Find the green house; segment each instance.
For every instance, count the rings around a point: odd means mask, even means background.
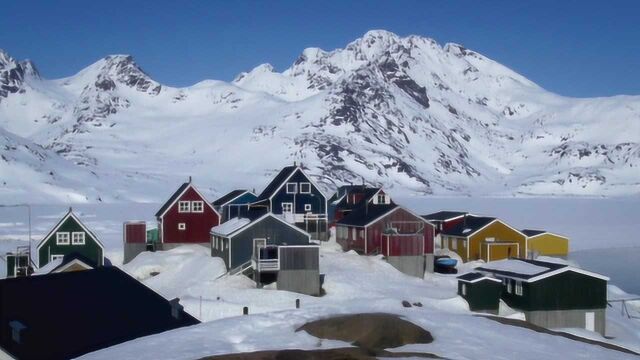
[[[458,281],[458,294],[468,302],[470,310],[480,312],[498,314],[501,295],[503,289],[502,281],[492,277],[486,276],[477,272],[470,272],[457,277]]]
[[[63,258],[67,254],[77,253],[92,261],[99,266],[104,265],[104,247],[95,234],[88,229],[77,217],[71,209],[41,241],[37,247],[36,251],[38,259],[37,264],[40,269],[51,261]]]

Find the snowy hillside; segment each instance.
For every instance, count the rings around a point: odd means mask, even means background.
[[[311,350],[350,347],[355,345],[336,340],[319,339],[296,329],[307,322],[340,314],[361,313],[394,313],[430,332],[435,340],[429,344],[413,344],[389,350],[396,352],[430,353],[448,359],[569,359],[634,359],[638,356],[567,338],[555,333],[536,332],[523,327],[502,324],[469,311],[467,303],[457,295],[456,275],[427,274],[423,280],[402,274],[379,257],[360,256],[353,252],[344,253],[337,249],[335,242],[322,244],[319,270],[326,275],[324,297],[314,297],[273,289],[273,285],[258,290],[248,277],[223,275],[225,266],[219,258],[212,258],[198,246],[178,248],[168,251],[143,254],[124,266],[125,270],[168,298],[178,296],[186,311],[203,320],[202,324],[141,338],[85,355],[80,359],[196,359],[213,355],[246,353],[263,350],[302,349]],[[619,346],[632,351],[638,351],[640,322],[620,315],[620,308],[607,311],[608,338],[580,329],[561,329],[600,342]],[[501,314],[516,320],[523,316],[504,306]],[[249,307],[249,316],[241,316],[244,305]],[[295,299],[301,299],[301,309],[295,309]],[[410,307],[403,306],[402,301],[410,302]]]
[[[17,139],[52,156],[18,158],[0,165],[3,172],[26,166],[32,174],[21,179],[0,184],[0,195],[3,199],[27,195],[54,201],[114,201],[119,200],[160,201],[190,174],[209,195],[218,195],[232,188],[264,186],[273,172],[297,159],[328,189],[336,183],[364,181],[382,185],[397,193],[501,195],[627,195],[640,193],[640,96],[583,99],[565,98],[546,91],[522,76],[484,56],[456,44],[440,45],[431,39],[417,36],[401,37],[385,31],[371,31],[344,48],[328,52],[317,48],[305,49],[291,67],[280,73],[267,63],[240,75],[231,83],[207,80],[186,88],[174,88],[157,83],[128,55],[109,55],[71,77],[46,81],[30,61],[17,61],[0,50],[0,127],[7,138]],[[52,167],[60,174],[75,174],[52,178],[47,172]],[[39,184],[48,184],[47,194],[40,193]],[[3,143],[2,155],[9,151]]]

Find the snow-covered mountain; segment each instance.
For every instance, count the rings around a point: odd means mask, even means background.
[[[432,39],[417,36],[401,37],[385,31],[371,31],[344,48],[329,52],[315,48],[305,49],[291,67],[280,73],[265,63],[229,82],[207,80],[186,88],[174,88],[157,83],[127,55],[110,55],[70,77],[57,80],[45,80],[30,61],[19,62],[0,50],[0,124],[2,144],[0,198],[19,196],[44,201],[65,199],[70,201],[121,200],[157,201],[167,197],[176,185],[192,174],[197,184],[212,196],[236,187],[262,188],[274,171],[297,160],[328,189],[342,183],[363,181],[384,186],[397,193],[481,195],[626,195],[640,192],[640,96],[581,99],[569,98],[550,93],[517,73],[484,56],[454,43],[441,46]],[[38,149],[13,158],[8,154],[20,148]],[[28,176],[12,176],[20,169],[28,169]]]

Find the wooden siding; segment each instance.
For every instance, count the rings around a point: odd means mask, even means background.
[[[279,257],[280,269],[281,271],[292,270],[319,270],[319,247],[311,246],[307,247],[287,246],[283,246],[279,248]]]
[[[212,248],[212,255],[222,257],[230,270],[250,260],[253,255],[253,239],[265,238],[267,245],[309,245],[309,236],[276,219],[271,216],[267,216],[255,224],[241,231],[230,239],[230,249],[231,259],[228,263],[229,251],[215,252]],[[228,240],[230,238],[223,238]]]
[[[412,256],[433,253],[433,241],[434,229],[432,225],[423,221],[420,217],[416,216],[401,208],[397,208],[396,210],[388,214],[366,228],[353,226],[341,225],[336,225],[336,240],[346,251],[353,250],[366,254],[374,254],[379,253],[388,256]],[[423,234],[410,236],[393,234],[385,234],[385,230],[392,225],[397,228],[399,233],[413,233],[423,227]],[[365,235],[366,237],[366,248],[365,245]]]
[[[600,309],[606,307],[607,289],[607,281],[571,271],[568,271],[531,283],[522,282],[523,292],[522,296],[515,295],[515,279],[507,279],[512,282],[512,292],[508,294],[506,283],[503,288],[503,300],[511,307],[527,311],[554,310],[591,309]]]
[[[525,248],[526,236],[515,230],[509,227],[500,221],[495,221],[483,229],[469,237],[469,259],[464,261],[473,260],[477,260],[481,258],[480,249],[481,244],[486,241],[486,238],[494,238],[496,242],[511,242],[519,244],[519,254],[512,255],[522,258],[526,258],[526,252]]]
[[[146,243],[147,234],[146,231],[146,222],[128,222],[123,225],[124,229],[123,230],[123,243]]]
[[[486,262],[500,260],[518,256],[518,244],[502,242],[483,242],[480,247],[480,258]]]
[[[271,212],[275,214],[282,214],[282,203],[293,203],[293,210],[295,214],[304,214],[308,212],[304,210],[305,204],[311,204],[311,213],[327,215],[326,203],[326,199],[320,190],[316,188],[307,176],[303,172],[298,169],[285,184],[281,187],[279,191],[274,194],[271,201]],[[297,183],[297,194],[287,194],[286,189],[286,183]],[[311,194],[300,194],[300,183],[310,183],[311,189]]]
[[[561,256],[565,257],[568,256],[569,248],[569,239],[553,234],[545,233],[528,239],[528,248],[529,252],[536,255],[551,256]]]
[[[222,218],[221,223],[238,216],[241,208],[245,208],[249,204],[257,199],[257,196],[251,193],[245,193],[231,202],[222,206],[220,210]]]
[[[70,215],[60,226],[56,232],[51,233],[49,237],[43,240],[42,246],[38,249],[38,267],[42,267],[50,262],[51,255],[65,255],[73,253],[77,253],[93,261],[100,266],[103,265],[103,251],[97,240],[93,237],[91,233],[85,232],[81,225],[73,219]],[[61,232],[69,232],[69,245],[56,245],[56,234]],[[83,232],[85,235],[85,245],[74,245],[72,242],[72,232]]]
[[[482,311],[484,310],[498,311],[501,294],[503,289],[501,284],[497,282],[489,280],[483,280],[473,283],[458,281],[458,294],[468,302],[471,311]],[[466,285],[466,295],[463,295],[462,287]]]
[[[160,241],[163,243],[208,243],[210,240],[210,231],[212,227],[219,225],[219,218],[217,214],[211,207],[207,205],[207,200],[203,198],[191,187],[166,211],[159,224],[159,228],[161,228],[161,237]],[[186,213],[180,213],[178,209],[180,201],[203,201],[203,213],[190,212]],[[184,223],[186,227],[185,230],[178,230],[178,224]]]

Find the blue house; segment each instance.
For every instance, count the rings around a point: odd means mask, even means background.
[[[280,215],[284,220],[311,234],[314,239],[324,240],[328,239],[327,224],[327,199],[319,188],[303,170],[301,166],[295,165],[283,168],[250,206],[254,210],[264,209],[276,215]]]
[[[243,214],[250,204],[257,200],[258,197],[252,192],[248,190],[234,190],[215,200],[212,205],[221,216],[220,223],[223,223],[235,217],[237,217]]]

